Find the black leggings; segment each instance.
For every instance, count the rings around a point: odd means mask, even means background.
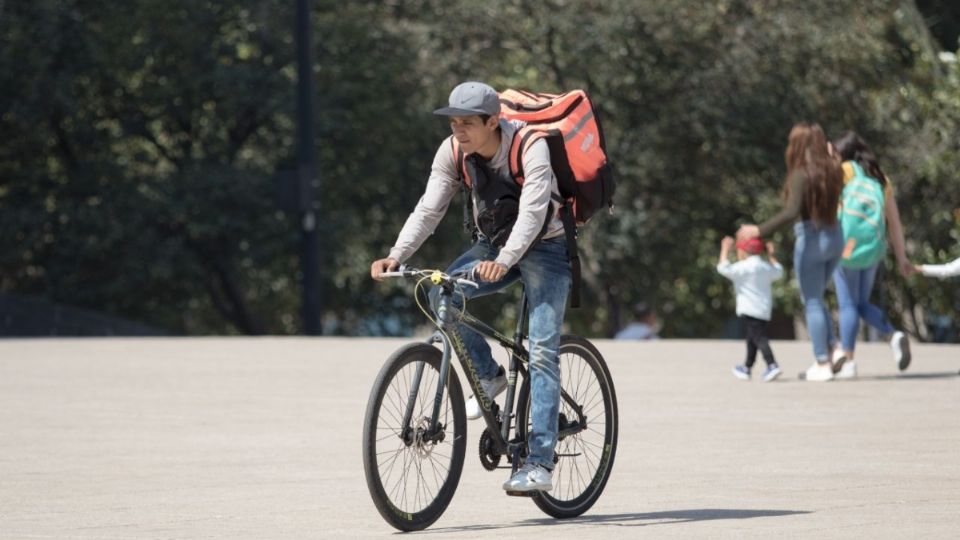
[[[756,358],[757,350],[761,352],[766,363],[769,366],[776,363],[774,357],[767,335],[767,329],[768,321],[744,315],[741,317],[744,322],[746,331],[747,355],[745,365],[749,370],[754,365]]]

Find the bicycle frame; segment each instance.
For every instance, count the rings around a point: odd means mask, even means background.
[[[429,432],[425,438],[442,440],[443,431],[438,424],[445,386],[451,366],[451,349],[455,349],[462,368],[470,381],[470,385],[479,404],[487,427],[492,436],[497,452],[508,457],[515,469],[518,465],[517,457],[525,448],[525,441],[510,441],[510,430],[519,373],[528,378],[528,371],[525,365],[529,358],[529,353],[523,345],[523,327],[528,315],[528,299],[523,293],[514,338],[509,338],[465,311],[461,312],[452,307],[453,287],[442,285],[437,310],[439,329],[426,342],[443,344],[443,353]],[[507,348],[510,353],[510,358],[504,407],[499,412],[499,418],[494,400],[484,392],[471,357],[459,336],[457,325],[461,323]],[[577,413],[577,420],[557,432],[559,439],[586,429],[586,419],[580,406],[561,387],[561,398]],[[424,365],[420,363],[415,373],[403,421],[409,427]]]

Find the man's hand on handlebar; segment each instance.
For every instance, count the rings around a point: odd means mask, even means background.
[[[381,281],[383,280],[382,274],[386,272],[391,272],[397,270],[400,265],[399,261],[390,257],[382,259],[373,262],[371,266],[371,276],[374,280]]]
[[[474,268],[474,274],[480,281],[493,282],[498,281],[507,273],[508,269],[504,266],[494,261],[482,261]]]

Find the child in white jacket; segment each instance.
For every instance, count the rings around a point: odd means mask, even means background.
[[[764,260],[760,255],[764,249],[764,242],[758,237],[736,242],[738,262],[732,264],[728,259],[729,252],[734,243],[733,237],[724,237],[721,243],[721,250],[717,268],[719,273],[733,282],[736,294],[736,313],[743,320],[746,330],[747,353],[745,363],[733,367],[734,376],[742,380],[749,380],[751,370],[756,358],[757,350],[761,352],[767,365],[763,378],[763,382],[769,382],[777,378],[781,372],[770,347],[767,335],[767,327],[772,315],[772,283],[782,277],[784,270],[774,256],[774,247],[772,243],[766,244],[769,261]]]

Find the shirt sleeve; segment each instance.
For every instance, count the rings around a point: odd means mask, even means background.
[[[801,172],[797,171],[790,177],[790,192],[782,210],[774,216],[758,226],[760,236],[765,237],[791,223],[795,221],[801,213],[805,183],[806,178]]]
[[[945,278],[960,275],[960,258],[958,258],[949,263],[940,265],[921,265],[919,268],[923,275],[930,277]]]
[[[517,219],[505,244],[495,261],[509,268],[514,266],[533,243],[542,229],[551,205],[551,193],[556,182],[550,162],[549,150],[545,140],[539,139],[531,143],[524,153],[523,158],[524,182],[521,192]]]
[[[738,277],[743,273],[739,267],[733,264],[729,261],[721,261],[717,266],[717,271],[723,276],[729,279],[734,280]]]
[[[403,262],[415,253],[429,236],[433,233],[447,211],[449,204],[460,188],[460,180],[450,139],[448,137],[439,147],[435,156],[425,191],[414,210],[409,216],[399,234],[396,243],[390,251],[389,257]]]
[[[778,262],[771,265],[771,275],[773,280],[779,280],[783,276],[784,272],[783,266]]]

